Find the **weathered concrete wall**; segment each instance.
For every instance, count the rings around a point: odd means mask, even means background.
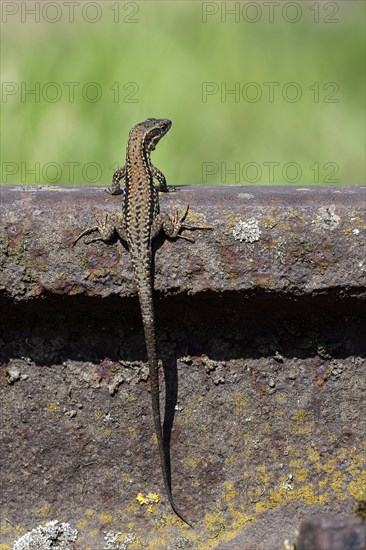
[[[188,529],[171,514],[163,489],[151,418],[149,384],[139,312],[128,253],[119,242],[86,245],[82,239],[74,248],[71,243],[82,230],[94,224],[92,206],[100,211],[117,209],[121,198],[108,196],[101,188],[28,188],[16,187],[1,188],[1,281],[2,339],[0,376],[1,406],[1,513],[0,550],[10,548],[13,541],[42,522],[56,519],[79,531],[71,549],[133,548],[280,548],[283,539],[291,539],[302,518],[324,511],[349,514],[365,496],[365,345],[363,337],[366,263],[365,258],[365,188],[319,188],[187,187],[160,198],[164,212],[191,205],[191,225],[210,225],[214,230],[194,232],[196,242],[156,240],[155,279],[159,345],[168,392],[166,420],[172,463],[173,491],[180,510],[195,523],[195,530]]]

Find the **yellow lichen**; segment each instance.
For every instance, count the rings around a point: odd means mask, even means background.
[[[289,465],[292,468],[300,468],[304,465],[304,461],[299,459],[292,459],[294,460],[290,460]]]
[[[239,414],[245,410],[248,406],[248,397],[237,391],[234,395],[235,406],[234,410],[236,414]]]
[[[188,213],[187,220],[187,225],[196,225],[201,227],[202,226],[206,228],[208,227],[206,222],[206,218],[202,213],[195,211],[190,208]]]
[[[127,512],[129,516],[131,516],[137,513],[139,509],[139,506],[135,499],[134,501],[130,502],[127,508]]]
[[[269,474],[267,473],[265,465],[260,465],[256,467],[256,471],[258,472],[258,476],[257,476],[259,480],[262,484],[267,485],[269,484],[271,478]]]
[[[349,492],[352,496],[354,498],[358,501],[365,501],[366,499],[366,471],[362,471],[364,472],[361,472],[357,479],[352,481],[348,484],[348,490]]]
[[[0,531],[2,534],[6,534],[10,532],[11,530],[11,526],[9,524],[5,523],[1,525]]]
[[[48,403],[47,407],[47,411],[50,412],[59,412],[60,410],[60,404],[56,402],[50,402],[52,403]]]
[[[366,229],[366,227],[363,221],[359,216],[355,216],[355,217],[350,218],[350,222],[356,225],[358,229]]]
[[[267,229],[270,229],[276,226],[277,222],[276,220],[269,218],[264,217],[259,220],[260,225]]]
[[[205,529],[208,537],[211,538],[217,538],[221,532],[225,530],[226,526],[226,519],[223,513],[216,511],[206,513],[204,520]]]
[[[15,536],[18,537],[24,534],[26,531],[21,525],[17,524],[14,528],[14,530],[13,531]]]
[[[232,455],[225,458],[225,463],[228,465],[232,464],[236,462],[238,462],[239,458],[240,457]]]
[[[312,448],[308,450],[308,457],[310,461],[318,463],[320,462],[320,457],[319,452]]]
[[[344,475],[339,471],[335,471],[332,476],[330,484],[331,489],[333,490],[336,495],[338,500],[343,500],[347,498],[347,496],[344,490],[344,481],[345,483]]]
[[[301,483],[305,482],[308,478],[309,478],[310,474],[309,470],[303,469],[297,469],[296,471],[295,469],[294,475],[296,482]]]
[[[249,524],[255,520],[255,514],[246,515],[240,514],[238,514],[238,518],[233,522],[232,527],[235,529],[239,529],[241,530]]]
[[[340,460],[344,460],[348,455],[348,449],[344,448],[343,448],[338,452],[337,457]]]
[[[50,513],[51,509],[51,507],[49,503],[46,503],[43,507],[36,509],[35,513],[43,517],[47,517]]]
[[[296,411],[295,411],[291,417],[291,419],[296,421],[299,422],[304,422],[305,420],[306,414],[305,410],[301,409],[300,409]]]
[[[293,430],[293,434],[300,435],[305,435],[309,436],[312,434],[314,427],[315,423],[313,422],[308,421],[304,424],[296,424],[296,428]]]
[[[84,530],[88,523],[86,519],[82,520],[77,523],[77,528],[80,530]]]
[[[199,460],[191,458],[193,459],[187,459],[186,462],[191,468],[196,469],[198,465],[198,461]]]
[[[112,522],[112,515],[108,512],[102,512],[99,517],[99,518],[104,525],[110,525]]]
[[[283,393],[279,392],[278,392],[275,397],[277,402],[281,404],[282,404],[286,401],[286,397]]]
[[[276,506],[276,504],[272,502],[264,501],[260,501],[255,504],[255,512],[258,514],[260,514],[267,511]]]
[[[132,402],[136,400],[137,399],[136,395],[132,394],[128,394],[125,399],[126,399],[127,402]]]
[[[148,493],[145,498],[142,494],[143,493],[138,493],[137,497],[136,495],[136,499],[140,504],[141,505],[149,505],[156,504],[160,502],[160,497],[158,494],[154,493]]]
[[[337,467],[337,463],[336,458],[331,458],[329,461],[322,466],[322,469],[329,474],[333,473]]]
[[[142,547],[143,549],[143,543],[142,539],[138,537],[129,545],[129,550],[140,550]]]
[[[231,482],[225,482],[224,485],[225,491],[223,497],[227,505],[230,505],[235,498],[239,495],[239,491],[238,490],[234,488],[234,484]]]
[[[146,504],[146,500],[145,497],[143,497],[142,493],[138,493],[138,496],[137,494],[136,499],[141,505]]]

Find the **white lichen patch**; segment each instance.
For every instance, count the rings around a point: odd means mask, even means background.
[[[128,550],[129,546],[136,540],[136,536],[133,534],[129,534],[125,535],[121,533],[107,532],[104,537],[105,543],[106,543],[103,550]]]
[[[245,222],[243,221],[239,221],[233,230],[233,235],[235,239],[241,242],[253,243],[260,239],[261,232],[257,219],[251,218]]]
[[[335,212],[335,207],[333,203],[332,205],[320,207],[312,222],[313,223],[318,225],[324,229],[334,230],[338,227],[340,222],[340,218]]]
[[[20,380],[21,376],[20,370],[15,366],[10,366],[7,370],[7,380],[9,384],[13,384],[16,381]]]
[[[59,523],[56,519],[47,523],[43,526],[39,526],[26,533],[16,541],[14,543],[13,550],[46,550],[50,549],[55,550],[73,550],[73,543],[78,539],[78,533],[77,529],[73,529],[68,523]]]

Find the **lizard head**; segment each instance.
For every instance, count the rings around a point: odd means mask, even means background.
[[[136,126],[143,132],[143,140],[145,149],[149,152],[155,149],[156,145],[160,140],[169,130],[172,124],[171,120],[165,119],[158,119],[150,118]]]

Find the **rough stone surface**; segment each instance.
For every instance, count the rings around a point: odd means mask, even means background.
[[[196,243],[158,241],[155,266],[156,305],[159,346],[167,392],[165,421],[171,456],[173,491],[178,507],[196,526],[189,530],[170,511],[163,488],[150,411],[149,381],[139,312],[128,255],[120,243],[70,246],[77,234],[92,223],[91,206],[112,210],[118,200],[97,189],[2,189],[1,320],[0,382],[1,424],[0,550],[9,550],[24,533],[54,519],[79,531],[71,550],[170,549],[174,548],[283,550],[285,538],[292,542],[302,519],[326,512],[349,515],[366,500],[365,461],[365,340],[364,336],[365,260],[364,189],[299,189],[227,188],[188,188],[162,198],[162,209],[173,211],[190,202],[196,224],[208,223],[214,230],[196,233]]]

